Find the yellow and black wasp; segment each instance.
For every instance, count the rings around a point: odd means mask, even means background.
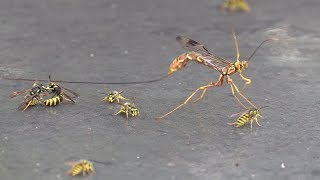
[[[118,104],[120,101],[121,100],[126,100],[126,98],[124,98],[121,94],[124,92],[122,91],[111,91],[113,92],[109,92],[107,96],[106,96],[101,100],[103,101],[111,103],[117,102]]]
[[[139,115],[139,111],[134,102],[133,101],[135,100],[132,100],[132,103],[128,102],[123,103],[119,103],[117,104],[121,105],[120,110],[116,113],[113,115],[117,115],[121,113],[125,113],[127,118],[128,118],[130,114],[133,118],[134,117]]]
[[[242,113],[240,117],[234,122],[233,123],[229,123],[227,124],[232,125],[238,128],[239,127],[241,127],[248,123],[250,120],[251,129],[254,119],[258,126],[261,126],[258,121],[258,117],[264,118],[260,115],[260,110],[265,107],[263,107],[258,109],[257,108],[253,108],[245,111],[246,112],[235,113],[237,114],[232,115],[232,117],[241,113]]]
[[[33,87],[29,89],[19,90],[21,91],[16,91],[10,94],[10,98],[13,98],[17,96],[22,95],[26,93],[30,93],[29,94],[25,96],[23,101],[20,104],[18,108],[20,110],[25,111],[28,107],[33,106],[39,104],[43,104],[42,97],[46,95],[46,94],[43,88],[42,89],[42,85],[37,84],[37,82],[36,81],[33,85]]]
[[[49,93],[52,94],[51,98],[45,100],[44,103],[47,106],[55,106],[62,102],[65,99],[73,103],[75,103],[76,102],[72,99],[79,97],[79,94],[71,90],[61,86],[51,81],[51,77],[49,75],[49,82],[47,86],[43,86],[41,87]]]
[[[246,0],[224,0],[223,9],[224,9],[228,11],[237,11],[250,12],[250,8]]]
[[[78,160],[80,161],[66,163],[66,164],[71,166],[71,167],[67,172],[68,175],[72,176],[83,175],[83,176],[88,175],[91,173],[95,173],[95,171],[93,167],[93,163],[87,160],[81,159],[83,160]]]

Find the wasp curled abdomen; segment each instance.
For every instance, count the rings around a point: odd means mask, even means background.
[[[189,53],[184,53],[180,55],[176,58],[174,59],[170,65],[168,73],[169,75],[185,67],[187,63],[191,60],[193,60],[199,63],[203,63],[204,60],[203,59],[198,53],[194,52],[187,52]]]
[[[170,65],[168,73],[169,75],[183,68],[184,67],[185,67],[189,60],[192,60],[188,58],[188,53],[185,53],[178,56],[178,57],[174,59]]]
[[[55,106],[62,102],[63,100],[63,96],[61,95],[57,96],[51,98],[44,101],[44,104],[47,106]]]

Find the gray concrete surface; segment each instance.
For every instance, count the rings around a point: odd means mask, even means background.
[[[159,1],[141,0],[120,1],[110,0],[1,0],[0,5],[0,75],[14,77],[46,78],[49,73],[56,79],[67,80],[118,81],[130,81],[154,79],[165,74],[173,58],[184,52],[175,41],[176,34],[188,35],[201,42],[221,56],[234,59],[234,47],[230,26],[234,24],[238,37],[242,58],[248,57],[253,50],[262,40],[275,35],[281,38],[281,42],[271,43],[263,47],[253,59],[248,70],[243,74],[252,79],[252,85],[245,94],[259,106],[270,106],[261,112],[265,119],[261,120],[262,127],[245,127],[237,129],[226,124],[235,119],[228,117],[240,109],[233,99],[228,86],[209,90],[204,100],[194,105],[187,105],[165,119],[191,135],[190,144],[186,144],[186,135],[162,122],[157,122],[154,118],[163,114],[182,101],[198,87],[218,78],[218,73],[197,64],[190,63],[184,70],[165,80],[149,84],[107,86],[111,89],[124,90],[127,96],[136,98],[136,102],[141,112],[141,116],[130,119],[129,126],[125,125],[125,117],[112,115],[119,107],[99,102],[104,96],[105,85],[64,84],[82,94],[75,105],[65,104],[54,108],[34,107],[24,113],[16,111],[20,99],[8,99],[8,94],[14,90],[28,87],[33,83],[1,80],[0,103],[0,180],[74,179],[64,174],[68,167],[64,163],[81,157],[107,163],[95,163],[96,174],[77,179],[92,179],[96,180],[115,179],[147,180],[180,179],[267,179],[320,179],[319,111],[320,43],[320,23],[319,18],[320,2],[316,0],[299,1],[295,0],[248,1],[252,7],[252,12],[248,14],[220,12],[216,7],[223,1],[203,0],[196,1],[188,0],[163,0]],[[235,80],[241,85],[240,79],[236,75]]]

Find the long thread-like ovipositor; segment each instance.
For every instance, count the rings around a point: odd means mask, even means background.
[[[157,79],[143,81],[139,81],[123,82],[104,82],[86,81],[72,81],[56,80],[38,79],[20,78],[14,78],[6,77],[2,77],[2,79],[9,80],[26,81],[31,81],[48,82],[57,82],[62,83],[79,84],[139,84],[150,83],[160,81],[170,76],[171,75],[166,75]]]

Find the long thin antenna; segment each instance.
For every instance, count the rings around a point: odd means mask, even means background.
[[[260,108],[259,109],[259,110],[265,108],[270,106],[264,106]]]
[[[260,47],[267,42],[271,40],[275,40],[273,39],[267,39],[263,41],[262,41],[258,47],[256,48],[248,59],[247,61],[251,61],[250,60]]]
[[[170,76],[171,75],[166,75],[157,79],[143,81],[139,81],[123,82],[103,82],[85,81],[71,81],[55,80],[51,80],[51,75],[49,75],[49,80],[45,79],[34,79],[22,78],[18,78],[2,77],[2,79],[9,80],[27,81],[34,81],[51,82],[69,83],[74,84],[139,84],[150,83],[160,81]]]

